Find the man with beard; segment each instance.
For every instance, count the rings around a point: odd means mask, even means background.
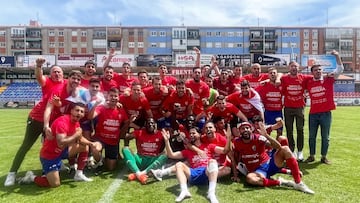
[[[93,60],[89,60],[85,62],[84,69],[84,74],[82,74],[81,82],[81,86],[87,89],[89,86],[90,79],[96,77],[95,75],[96,71],[96,64]]]
[[[301,176],[297,161],[287,146],[281,146],[280,143],[273,138],[269,136],[263,123],[259,123],[261,136],[260,134],[253,133],[253,126],[247,122],[242,122],[239,127],[239,131],[241,136],[236,138],[232,141],[235,160],[244,163],[248,172],[245,178],[248,184],[266,187],[273,186],[287,186],[295,188],[297,190],[310,194],[314,194],[314,192],[305,185],[301,180]],[[281,170],[279,169],[283,166],[284,160],[291,171],[293,177],[295,182],[280,178],[276,180],[270,178],[270,177]],[[277,150],[269,156],[265,148],[267,145]]]
[[[116,166],[118,158],[120,137],[124,137],[125,134],[131,121],[129,121],[128,116],[123,108],[118,108],[119,96],[119,92],[117,88],[112,88],[109,92],[107,99],[109,103],[98,106],[101,102],[101,100],[97,100],[94,106],[89,113],[88,118],[91,120],[97,117],[97,124],[95,130],[95,135],[91,139],[98,141],[102,145],[105,150],[105,165],[108,170],[114,170]],[[92,153],[96,161],[102,165],[103,160],[101,153],[102,149]]]
[[[168,69],[166,65],[164,64],[160,64],[158,67],[158,71],[162,84],[163,85],[169,89],[170,91],[174,91],[175,89],[176,84],[177,80],[174,76],[168,75]]]
[[[43,133],[44,125],[44,112],[48,101],[53,95],[57,95],[66,84],[66,80],[64,80],[63,75],[63,71],[60,67],[55,65],[50,68],[50,76],[48,77],[44,76],[43,73],[42,67],[46,60],[42,58],[38,58],[36,61],[35,73],[37,81],[41,87],[42,91],[42,97],[40,101],[34,107],[30,112],[27,121],[26,129],[24,139],[15,156],[12,165],[8,174],[5,181],[4,186],[11,186],[15,184],[16,174],[21,164],[24,159],[27,152],[28,152],[39,136],[39,135]]]
[[[179,195],[175,201],[180,203],[183,199],[191,197],[190,193],[187,186],[187,181],[193,185],[198,185],[209,184],[208,194],[207,197],[211,203],[218,203],[217,196],[216,198],[215,192],[218,174],[218,170],[219,172],[217,161],[213,157],[214,154],[227,154],[230,147],[230,141],[228,141],[225,148],[219,147],[214,144],[207,144],[201,143],[199,129],[196,127],[190,129],[190,135],[192,144],[201,150],[205,152],[206,156],[202,156],[198,154],[194,151],[189,149],[181,150],[183,151],[173,152],[169,144],[170,133],[163,129],[162,133],[165,141],[166,151],[169,158],[176,159],[186,159],[189,163],[190,167],[182,162],[177,163],[173,166],[169,168],[158,171],[152,171],[154,175],[157,179],[161,179],[162,175],[169,175],[174,172],[175,172],[180,185],[181,191]],[[226,137],[230,140],[231,134],[229,130]]]
[[[111,60],[115,55],[115,49],[113,48],[111,48],[109,54],[104,63],[103,68],[103,75],[101,79],[101,89],[104,95],[106,96],[109,90],[113,87],[119,88],[117,83],[114,79],[114,74],[118,74],[114,72],[114,68],[110,65],[109,64]]]
[[[185,84],[187,88],[190,88],[193,93],[194,101],[193,113],[196,115],[201,113],[204,109],[204,104],[208,103],[208,99],[210,95],[210,89],[208,85],[204,82],[200,80],[201,75],[201,71],[200,67],[196,67],[194,68],[193,69],[193,78],[188,80],[187,80]],[[205,123],[205,117],[203,117],[197,120],[197,126],[201,129],[202,129]]]
[[[145,129],[136,130],[132,133],[127,135],[127,139],[131,139],[135,138],[136,142],[137,153],[135,154],[130,151],[129,147],[124,147],[122,151],[126,164],[132,172],[128,176],[128,180],[131,181],[138,179],[142,184],[146,184],[148,178],[147,173],[152,169],[158,168],[165,164],[167,157],[163,152],[164,148],[164,139],[160,131],[157,130],[156,123],[153,118],[147,118],[145,125]]]
[[[28,171],[24,177],[18,182],[23,183],[35,182],[39,187],[56,187],[60,186],[60,178],[59,171],[62,164],[62,160],[71,157],[75,157],[80,152],[89,152],[89,147],[93,149],[100,147],[95,142],[91,142],[82,136],[82,131],[80,127],[79,120],[84,116],[85,110],[84,104],[80,103],[74,103],[71,108],[70,114],[59,117],[55,120],[51,126],[52,137],[47,136],[44,141],[43,145],[40,152],[40,158],[45,176],[35,176],[32,171]],[[83,170],[80,169],[76,171],[74,178],[75,181],[84,181],[88,182],[93,180],[88,178],[83,174]],[[85,167],[85,160],[80,160],[80,163]],[[80,164],[78,168],[81,168]]]

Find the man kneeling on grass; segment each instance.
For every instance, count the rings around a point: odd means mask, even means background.
[[[19,183],[27,183],[34,182],[41,187],[56,187],[60,186],[60,178],[59,171],[62,164],[61,160],[76,156],[80,152],[85,152],[89,151],[89,147],[93,149],[99,148],[100,146],[94,142],[89,142],[86,138],[82,137],[82,131],[80,127],[79,120],[84,117],[85,105],[81,103],[75,103],[72,107],[69,115],[62,116],[56,119],[51,126],[52,135],[46,137],[40,152],[40,158],[45,176],[35,176],[32,171],[28,171],[24,177],[20,179]],[[78,169],[75,174],[74,179],[76,181],[93,181],[82,173],[86,164],[87,156],[87,153],[80,153],[86,155],[77,157],[78,161]]]

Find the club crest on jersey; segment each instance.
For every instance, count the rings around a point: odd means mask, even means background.
[[[256,146],[254,144],[252,147],[253,152],[254,151],[256,151]]]

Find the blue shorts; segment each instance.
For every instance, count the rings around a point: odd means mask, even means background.
[[[265,110],[264,115],[265,120],[265,124],[269,125],[277,123],[276,122],[276,118],[281,117],[279,118],[283,118],[283,114],[282,111],[271,111]],[[283,129],[281,128],[283,127],[279,128],[279,129]]]
[[[45,159],[40,157],[41,165],[42,163],[43,172],[45,175],[50,172],[53,171],[59,171],[61,167],[62,163],[61,159],[67,159],[68,157],[68,148],[65,148],[62,152],[60,156],[54,159],[50,160]]]
[[[280,168],[276,166],[274,159],[274,154],[276,153],[272,153],[269,160],[266,162],[260,165],[255,171],[256,173],[261,174],[265,177],[268,178],[269,178],[273,175],[279,172],[280,170]]]
[[[80,126],[83,131],[92,131],[92,122],[90,120],[86,120],[86,121],[80,123]]]
[[[190,178],[189,183],[193,185],[201,185],[208,184],[208,176],[206,175],[206,171],[207,167],[199,167],[197,168],[190,168]]]

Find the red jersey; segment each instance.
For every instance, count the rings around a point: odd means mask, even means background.
[[[95,138],[104,143],[110,145],[117,145],[119,144],[120,136],[120,132],[121,126],[127,119],[128,121],[128,116],[123,108],[119,109],[120,108],[108,108],[103,105],[99,105],[101,106],[97,106],[95,110],[98,116],[97,117],[97,123],[95,133]]]
[[[150,87],[143,90],[143,92],[149,103],[153,114],[154,119],[157,120],[162,117],[163,117],[161,110],[161,106],[163,102],[166,98],[167,97],[164,92],[160,89],[160,91],[156,93],[153,86],[150,86]]]
[[[45,84],[42,88],[42,97],[40,101],[34,107],[29,114],[29,118],[30,117],[34,120],[38,121],[43,122],[44,116],[44,112],[49,98],[52,98],[53,95],[60,95],[60,93],[64,87],[67,83],[67,80],[63,80],[62,82],[55,82],[49,78],[47,76],[46,79]]]
[[[219,94],[222,95],[226,96],[229,95],[235,91],[235,87],[234,83],[233,83],[228,80],[226,83],[227,84],[222,84],[220,78],[215,78],[213,82],[213,88],[217,90],[218,90]]]
[[[226,102],[226,105],[224,111],[220,111],[220,109],[214,105],[210,107],[210,108],[206,110],[206,114],[212,113],[212,117],[223,117],[225,119],[225,123],[229,122],[233,117],[233,115],[236,115],[240,110],[234,105],[232,103]]]
[[[221,147],[225,147],[227,142],[226,137],[222,136],[221,134],[216,132],[215,135],[215,137],[211,139],[204,135],[201,138],[201,142],[205,144],[208,144],[209,151],[213,156],[214,159],[221,165],[225,162],[226,158],[226,154],[216,154],[214,151],[215,147],[217,146]]]
[[[209,87],[206,83],[202,81],[196,82],[192,79],[190,79],[186,81],[186,87],[191,89],[193,93],[194,99],[194,104],[193,113],[196,115],[201,113],[204,109],[203,103],[202,100],[204,98],[208,98],[210,95],[210,91]]]
[[[245,143],[241,138],[236,138],[232,140],[234,147],[234,152],[239,154],[239,158],[241,159],[236,161],[240,161],[245,164],[249,172],[252,172],[256,170],[260,165],[264,163],[270,158],[266,152],[265,146],[267,146],[265,144],[267,140],[264,136],[257,134],[251,134],[251,139],[249,143]]]
[[[336,108],[334,101],[334,85],[335,81],[334,77],[324,77],[323,80],[319,80],[309,79],[306,81],[305,86],[309,93],[310,99],[311,100],[310,111],[309,113],[312,114],[326,112],[333,110]]]
[[[119,86],[115,80],[113,79],[110,80],[110,81],[103,78],[101,80],[101,91],[104,92],[108,92],[111,88],[115,87],[116,88],[120,87]]]
[[[165,75],[162,79],[161,77],[162,85],[167,86],[171,85],[176,86],[177,79],[175,77],[167,75]]]
[[[209,156],[205,157],[202,157],[195,152],[189,149],[182,150],[181,152],[183,157],[189,162],[190,168],[207,167],[208,163],[208,162],[212,157],[207,147],[209,145],[205,144],[201,144],[198,148],[201,150],[205,151],[205,153]]]
[[[176,91],[172,93],[171,93],[169,97],[166,98],[162,106],[163,106],[163,109],[169,111],[174,115],[176,119],[186,119],[187,115],[187,109],[189,105],[193,105],[194,104],[194,100],[193,96],[192,96],[187,93],[186,93],[181,97],[178,95]],[[179,108],[175,109],[174,106],[175,103],[181,104]]]
[[[153,156],[151,157],[159,156],[163,152],[165,145],[165,144],[161,131],[156,131],[156,133],[154,134],[150,134],[144,129],[140,129],[142,130],[135,130],[134,132],[134,136],[136,140],[137,153],[144,156]]]
[[[282,100],[282,95],[281,86],[276,86],[275,84],[271,83],[266,83],[263,85],[261,85],[256,89],[260,96],[265,109],[269,111],[281,111],[283,107]]]
[[[48,160],[52,160],[58,158],[67,146],[58,146],[57,141],[57,135],[60,134],[64,134],[67,136],[72,136],[80,126],[79,122],[72,122],[71,119],[70,115],[65,115],[56,119],[51,126],[51,128],[53,139],[49,140],[50,139],[45,139],[41,149],[40,152],[40,157]]]
[[[242,77],[230,77],[229,79],[231,83],[232,83],[236,86],[241,84],[240,83],[245,79]]]
[[[269,79],[268,74],[264,73],[260,73],[259,76],[260,77],[254,77],[254,75],[252,74],[248,74],[243,77],[243,79],[249,81],[250,87],[251,87],[255,89],[260,85],[260,82],[265,80]]]
[[[125,89],[130,88],[131,88],[132,83],[139,80],[136,80],[138,79],[132,76],[129,79],[124,77],[125,76],[120,75],[116,73],[114,73],[114,77],[113,78],[117,84],[121,95],[122,94],[123,94],[125,90]]]
[[[306,79],[311,78],[313,77],[310,75],[296,74],[298,75],[294,77],[289,74],[281,76],[281,81],[282,93],[284,97],[284,105],[285,107],[296,108],[300,108],[305,106],[304,93],[304,89],[303,84],[304,86],[304,80],[308,80]]]
[[[146,97],[139,97],[138,101],[137,99],[136,101],[131,98],[131,94],[130,96],[121,95],[119,99],[120,103],[122,104],[124,109],[126,109],[128,116],[133,115],[142,115],[140,114],[144,111],[150,110],[150,105]]]
[[[255,90],[251,89],[249,92],[249,95],[244,95],[239,91],[235,92],[227,97],[226,100],[231,103],[238,107],[241,112],[249,119],[252,119],[255,115],[259,115],[260,112],[263,112],[261,100],[260,96]]]

